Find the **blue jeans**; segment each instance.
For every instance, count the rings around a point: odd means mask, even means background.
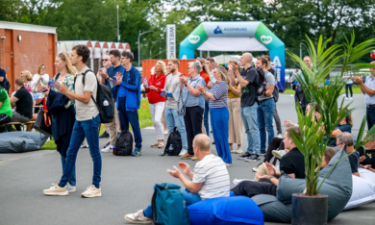
[[[136,143],[135,147],[141,150],[142,146],[142,142],[141,129],[140,131],[138,112],[137,110],[131,111],[127,111],[126,108],[126,97],[122,97],[118,99],[118,108],[120,125],[121,131],[125,131],[129,130],[129,123],[131,124],[134,136],[135,142]]]
[[[366,107],[367,120],[368,130],[370,130],[375,123],[375,107],[368,108]]]
[[[183,115],[179,116],[177,112],[177,109],[165,108],[165,118],[167,126],[169,133],[173,132],[175,126],[178,130],[181,136],[182,148],[186,150],[188,149],[187,142],[186,130],[185,128],[184,119]]]
[[[209,101],[205,100],[204,118],[204,124],[208,137],[210,133],[209,121],[208,116],[209,118],[209,112],[210,110],[209,105]]]
[[[185,199],[187,206],[191,205],[197,202],[202,201],[202,200],[198,194],[194,194],[192,193],[187,189],[185,189],[185,190],[181,188],[180,190],[182,194]],[[152,218],[152,206],[150,205],[145,209],[143,210],[144,216],[148,218]]]
[[[260,152],[260,137],[258,125],[257,112],[258,108],[258,104],[256,101],[252,106],[241,108],[241,115],[244,126],[245,132],[247,135],[248,145],[247,152],[259,154]]]
[[[68,183],[72,186],[76,186],[76,180],[75,165],[74,166],[72,172],[68,180]],[[66,164],[66,160],[67,158],[60,154],[61,158],[62,165],[62,169],[64,172],[64,168]]]
[[[97,188],[99,188],[101,179],[102,160],[100,151],[99,146],[99,135],[100,117],[98,114],[96,117],[89,120],[83,121],[75,121],[68,150],[67,151],[66,160],[64,168],[63,175],[59,183],[59,187],[63,187],[67,184],[75,166],[75,164],[78,152],[83,141],[86,137],[87,142],[89,146],[90,153],[94,166],[94,171],[92,184]]]
[[[211,124],[213,132],[213,135],[218,156],[222,158],[222,159],[225,163],[232,164],[232,159],[228,140],[229,136],[228,131],[229,133],[229,111],[227,107],[223,108],[212,108],[210,109],[211,117]]]
[[[273,98],[272,99],[266,100],[266,101],[259,104],[258,109],[258,121],[260,136],[260,149],[263,151],[267,150],[266,149],[266,141],[268,146],[274,136],[273,122],[273,118],[275,106],[275,102]],[[266,130],[268,134],[268,143],[267,141],[266,134]]]

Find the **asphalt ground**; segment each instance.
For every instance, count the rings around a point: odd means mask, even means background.
[[[115,224],[127,224],[124,219],[124,215],[144,208],[151,203],[154,183],[169,182],[181,185],[180,181],[166,174],[166,169],[178,164],[179,158],[166,156],[160,157],[161,149],[153,149],[149,146],[156,141],[154,129],[142,129],[143,142],[142,157],[116,157],[109,153],[102,153],[103,162],[102,175],[102,197],[89,199],[84,199],[79,196],[91,183],[93,170],[91,157],[88,149],[81,149],[79,153],[76,166],[77,184],[77,192],[71,193],[67,196],[44,196],[42,190],[50,187],[51,184],[59,181],[62,171],[59,152],[48,150],[19,154],[0,154],[0,225],[48,225]],[[346,225],[375,224],[375,202],[372,203],[352,210],[343,212],[328,224]],[[256,174],[250,169],[258,164],[240,160],[233,154],[233,165],[228,168],[231,181],[236,178],[243,179],[252,179]],[[281,95],[277,106],[282,121],[286,119],[296,121],[296,113],[294,109],[294,98],[289,95]],[[358,94],[354,96],[353,106],[359,108],[353,113],[354,125],[352,133],[356,134],[365,111],[364,96]],[[100,139],[100,147],[109,141],[107,139]],[[243,136],[243,149],[247,147],[245,134]],[[195,163],[189,160],[187,162],[193,167]],[[215,148],[212,144],[213,153],[216,154]],[[278,224],[265,222],[266,225]]]

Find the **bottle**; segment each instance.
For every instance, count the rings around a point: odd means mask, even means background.
[[[108,100],[105,98],[103,100],[103,104],[106,116],[109,117],[110,117],[110,113],[109,104]]]

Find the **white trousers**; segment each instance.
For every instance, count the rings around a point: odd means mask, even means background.
[[[156,133],[156,136],[158,140],[164,140],[164,128],[161,122],[161,119],[163,115],[163,113],[165,102],[158,102],[160,103],[153,104],[149,104],[150,111],[151,113],[152,119]]]

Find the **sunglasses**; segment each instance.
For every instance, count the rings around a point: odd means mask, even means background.
[[[109,61],[109,59],[102,59],[102,61]]]
[[[23,77],[23,74],[21,72],[21,77]]]

